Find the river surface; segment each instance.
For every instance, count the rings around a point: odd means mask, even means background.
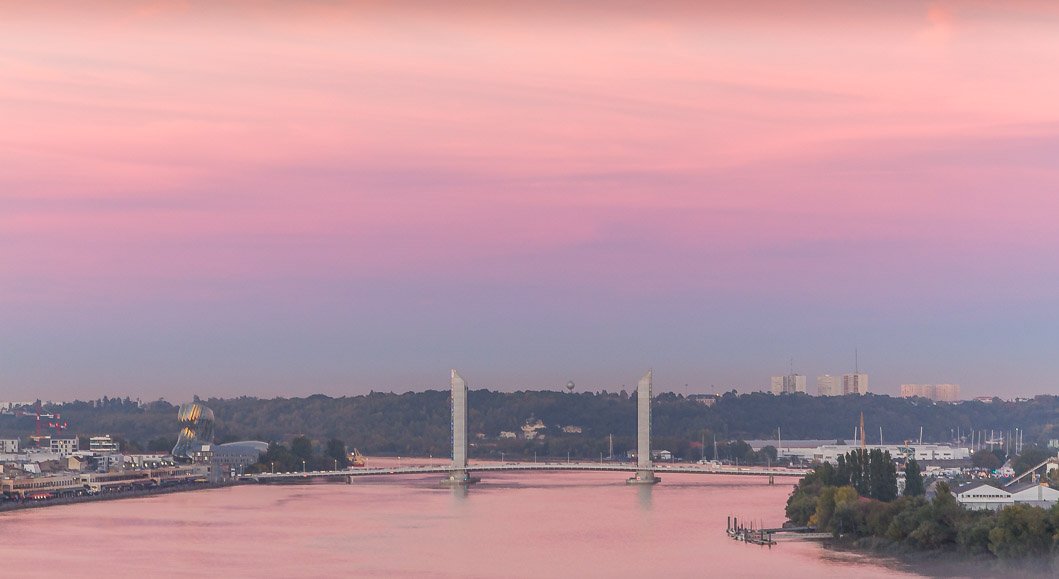
[[[895,564],[862,555],[832,552],[813,542],[785,541],[771,548],[734,542],[724,533],[728,515],[779,527],[785,501],[795,479],[778,479],[775,487],[756,477],[684,475],[667,474],[657,487],[626,486],[622,473],[485,473],[484,481],[468,489],[437,488],[438,477],[358,479],[353,484],[253,485],[0,513],[0,561],[12,577],[191,577],[344,577],[773,577],[794,578],[911,576]]]

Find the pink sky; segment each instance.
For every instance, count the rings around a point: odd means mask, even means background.
[[[204,394],[356,391],[436,385],[453,364],[495,386],[541,386],[575,377],[605,387],[652,364],[674,384],[760,386],[794,354],[809,375],[845,372],[854,342],[864,350],[881,392],[905,382],[963,382],[966,391],[1056,391],[1055,340],[1059,191],[1059,9],[1046,2],[901,2],[886,6],[844,2],[774,2],[534,4],[341,2],[109,2],[89,4],[0,2],[0,323],[0,387],[19,396],[95,396],[102,390],[175,396],[187,386]],[[453,346],[447,332],[467,335]]]

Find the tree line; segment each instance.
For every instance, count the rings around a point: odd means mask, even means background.
[[[832,534],[856,546],[875,549],[948,552],[991,559],[1034,559],[1045,565],[1051,565],[1048,557],[1059,550],[1059,504],[1048,509],[1024,505],[1015,505],[996,511],[966,509],[959,505],[946,482],[937,482],[933,498],[926,498],[923,478],[918,465],[912,459],[905,465],[906,483],[903,495],[897,496],[895,465],[886,454],[875,451],[869,454],[859,450],[848,454],[836,466],[825,463],[818,466],[798,483],[787,502],[786,515],[790,523],[798,526],[807,525]]]
[[[947,441],[970,430],[1005,431],[1022,428],[1027,445],[1059,438],[1059,397],[1041,396],[1021,402],[994,402],[937,403],[918,398],[906,399],[878,395],[827,397],[762,393],[739,394],[733,391],[719,396],[712,408],[678,394],[662,393],[653,402],[653,448],[669,450],[682,459],[716,458],[745,461],[768,460],[764,455],[752,456],[739,441],[807,438],[827,440],[850,440],[863,411],[870,442],[875,442],[881,426],[887,443],[918,439],[921,426],[926,441]],[[448,455],[450,444],[450,411],[448,390],[398,393],[374,392],[366,395],[335,397],[316,395],[300,398],[211,398],[202,401],[215,411],[217,441],[245,439],[288,442],[300,435],[321,443],[335,437],[361,449],[367,454]],[[534,454],[588,458],[610,454],[612,436],[615,456],[635,448],[636,411],[633,393],[532,391],[506,392],[473,389],[469,394],[469,426],[472,456],[499,456],[500,452],[528,456]],[[44,405],[45,411],[60,413],[70,428],[59,436],[110,434],[123,438],[131,448],[148,449],[176,436],[176,405],[163,400],[141,403],[122,397]],[[36,425],[33,416],[0,415],[0,436],[28,436]],[[539,419],[544,422],[543,439],[499,439],[500,431],[520,433],[523,423]],[[563,433],[561,426],[580,426],[581,434]],[[713,439],[718,439],[718,457],[713,456]]]

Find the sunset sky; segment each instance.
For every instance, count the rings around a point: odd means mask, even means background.
[[[631,387],[648,366],[655,369],[656,389],[697,392],[760,389],[790,366],[809,377],[852,371],[854,347],[876,393],[896,394],[901,382],[956,382],[965,395],[1059,393],[1059,3],[1014,0],[943,2],[438,2],[0,2],[0,400],[95,398],[104,394],[176,400],[199,396],[345,394],[446,386],[450,367],[458,368],[473,388],[555,388],[571,379],[584,389]]]

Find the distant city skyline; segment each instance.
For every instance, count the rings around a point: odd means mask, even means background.
[[[446,387],[450,367],[460,368],[471,388],[559,388],[572,378],[580,388],[634,389],[637,378],[654,367],[656,391],[708,392],[711,384],[763,391],[793,356],[805,376],[852,373],[854,347],[874,392],[897,396],[901,384],[959,384],[961,396],[1059,394],[1058,213],[1059,159],[1059,8],[1052,2],[722,2],[467,4],[332,2],[1,2],[0,154],[0,397],[13,400],[95,398],[105,394],[177,401],[192,397],[336,395]]]

